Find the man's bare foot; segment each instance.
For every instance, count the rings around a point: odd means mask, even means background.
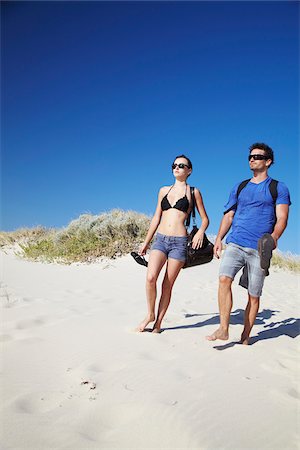
[[[225,331],[219,328],[219,329],[215,331],[212,335],[206,336],[206,339],[209,341],[214,341],[219,339],[222,340],[228,340],[229,337],[228,332]]]
[[[143,332],[148,324],[151,322],[153,322],[155,320],[155,316],[153,315],[148,315],[140,324],[136,330],[136,331]]]

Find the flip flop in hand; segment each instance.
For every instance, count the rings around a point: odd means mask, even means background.
[[[269,271],[270,263],[272,257],[272,253],[275,248],[275,243],[272,237],[269,233],[265,233],[259,240],[258,243],[258,251],[260,258],[260,262],[261,268],[265,270],[265,275],[267,276],[269,275]]]
[[[135,252],[131,252],[131,255],[138,264],[142,265],[147,267],[148,265],[148,263],[144,257]]]

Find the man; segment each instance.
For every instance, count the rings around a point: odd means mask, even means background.
[[[284,231],[287,225],[289,207],[291,203],[288,189],[283,183],[278,182],[276,195],[272,194],[269,186],[275,184],[268,175],[268,170],[274,161],[273,150],[267,145],[263,143],[255,143],[250,147],[249,164],[254,175],[249,182],[239,183],[232,189],[219,229],[214,248],[215,257],[220,258],[222,247],[222,240],[231,227],[231,231],[226,240],[227,246],[221,260],[219,275],[219,286],[218,297],[220,316],[220,327],[211,335],[206,338],[212,342],[218,339],[227,340],[232,302],[232,292],[231,287],[234,277],[240,269],[245,268],[240,284],[248,289],[248,303],[245,311],[244,328],[241,337],[241,343],[245,345],[249,344],[249,338],[259,307],[259,303],[266,273],[261,267],[261,262],[258,250],[258,241],[267,233],[271,234],[273,240],[267,235],[272,242],[273,248],[276,248],[278,240]]]

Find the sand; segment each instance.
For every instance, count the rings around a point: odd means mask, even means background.
[[[145,316],[146,308],[144,288],[146,269],[136,264],[130,256],[89,265],[75,264],[68,266],[25,261],[13,255],[2,253],[1,288],[1,449],[28,449],[32,450],[65,449],[179,449],[224,450],[297,449],[299,440],[299,318],[299,275],[273,268],[266,281],[260,309],[254,329],[252,346],[237,345],[243,326],[243,312],[246,302],[246,291],[234,282],[234,304],[231,318],[230,339],[226,342],[208,342],[204,338],[218,327],[217,289],[219,261],[182,271],[174,287],[172,301],[160,334],[138,333],[133,330]]]

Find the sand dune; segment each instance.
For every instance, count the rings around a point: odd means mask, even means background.
[[[130,256],[111,261],[88,265],[81,264],[67,266],[24,261],[12,255],[2,253],[1,302],[2,328],[1,332],[2,364],[1,398],[2,449],[74,449],[198,449],[204,450],[281,449],[290,450],[298,448],[299,404],[299,364],[299,321],[298,316],[299,278],[296,274],[273,269],[266,281],[260,310],[253,333],[253,345],[246,347],[237,344],[243,327],[243,311],[246,301],[246,291],[234,283],[234,305],[231,319],[230,338],[228,342],[207,342],[204,337],[218,326],[217,294],[218,260],[204,266],[182,271],[174,288],[172,302],[164,323],[164,332],[158,335],[133,331],[145,314],[145,268],[136,264]]]

